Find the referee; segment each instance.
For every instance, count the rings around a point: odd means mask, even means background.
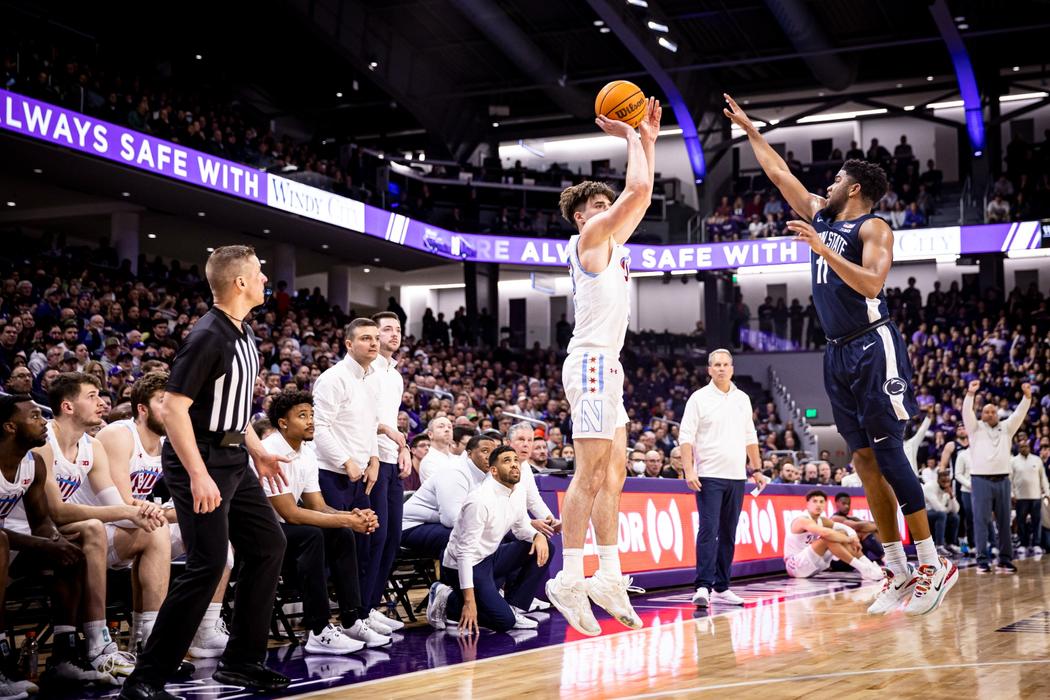
[[[187,551],[186,570],[173,583],[159,612],[154,629],[119,697],[125,700],[173,699],[164,689],[164,682],[175,673],[186,652],[224,570],[230,542],[240,562],[230,640],[212,677],[217,681],[254,690],[275,690],[287,687],[290,679],[263,666],[272,608],[286,541],[260,484],[248,467],[249,453],[261,478],[267,479],[275,491],[286,482],[279,462],[288,460],[267,453],[249,423],[254,382],[260,368],[254,335],[244,319],[263,302],[266,279],[253,248],[245,246],[218,247],[207,260],[206,275],[215,304],[195,325],[175,357],[162,412],[168,436],[162,451],[162,465]]]

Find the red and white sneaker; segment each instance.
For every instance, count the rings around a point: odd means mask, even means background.
[[[899,576],[895,576],[892,571],[887,568],[883,568],[884,576],[882,588],[875,596],[867,611],[869,614],[878,615],[890,613],[896,609],[911,596],[916,582],[915,570],[909,565],[906,574]]]
[[[914,590],[911,599],[905,606],[906,615],[915,616],[927,614],[937,608],[950,588],[958,581],[958,570],[955,564],[944,557],[939,557],[940,566],[924,565],[919,566],[916,573]]]

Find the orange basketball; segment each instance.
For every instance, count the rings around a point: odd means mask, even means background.
[[[623,80],[616,80],[605,85],[599,92],[595,101],[595,115],[603,115],[610,119],[622,121],[634,128],[639,125],[645,114],[646,98],[640,88],[631,82]]]

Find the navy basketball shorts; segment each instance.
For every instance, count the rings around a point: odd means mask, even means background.
[[[824,359],[824,378],[838,432],[843,436],[851,452],[880,443],[879,447],[889,447],[893,442],[902,443],[906,421],[917,412],[918,408],[911,383],[912,371],[903,338],[895,325],[887,324],[870,331],[842,345],[827,344]],[[892,442],[881,445],[885,439]]]

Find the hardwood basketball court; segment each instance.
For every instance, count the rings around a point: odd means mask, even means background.
[[[979,575],[973,566],[960,570],[960,580],[937,611],[923,618],[907,618],[901,613],[876,618],[863,613],[875,585],[849,589],[816,581],[784,582],[782,595],[767,581],[764,589],[773,595],[750,595],[746,586],[739,590],[749,602],[743,609],[716,609],[710,616],[694,611],[686,590],[642,598],[637,607],[647,627],[636,631],[617,631],[610,620],[602,620],[606,634],[592,639],[574,639],[570,633],[564,643],[349,685],[297,697],[354,698],[484,698],[586,698],[619,697],[669,698],[702,695],[723,698],[865,697],[887,692],[889,697],[956,698],[1050,698],[1050,556],[1018,561],[1019,575]],[[457,639],[464,659],[471,659],[472,645]],[[483,635],[476,645],[484,646],[495,635]],[[556,613],[546,625],[565,624]],[[432,634],[455,636],[456,631]]]

